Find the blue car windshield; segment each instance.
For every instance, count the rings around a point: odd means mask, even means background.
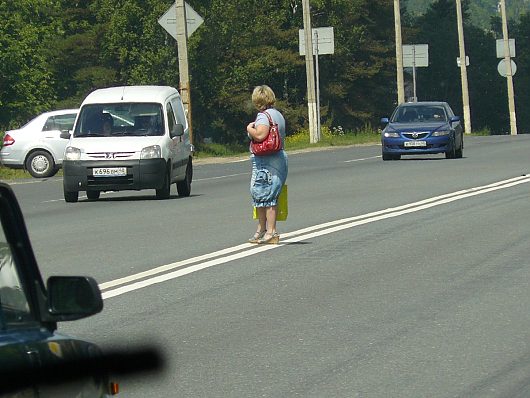
[[[402,106],[397,109],[392,117],[391,122],[403,123],[442,122],[447,122],[447,115],[443,106]]]
[[[162,108],[161,104],[153,103],[110,103],[108,104],[89,104],[82,107],[74,132],[74,137],[86,137],[127,136],[160,136],[164,135],[164,122]]]

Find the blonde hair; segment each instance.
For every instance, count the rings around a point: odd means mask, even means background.
[[[275,105],[276,99],[275,95],[273,91],[269,86],[265,85],[261,85],[254,88],[252,95],[252,101],[255,107],[259,110],[264,110]]]

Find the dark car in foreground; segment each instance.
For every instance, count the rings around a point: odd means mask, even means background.
[[[455,114],[447,102],[420,102],[404,103],[397,106],[390,118],[382,118],[381,123],[385,125],[381,133],[382,153],[383,160],[399,160],[402,155],[416,155],[445,153],[446,159],[462,158],[464,149],[463,130],[460,121],[460,117]]]
[[[104,306],[97,282],[90,277],[64,276],[51,276],[45,285],[41,277],[31,246],[20,208],[13,192],[7,184],[0,182],[0,218],[2,226],[0,230],[0,397],[106,397],[117,393],[116,385],[111,383],[105,371],[92,373],[85,372],[67,377],[69,372],[77,364],[96,359],[103,355],[97,345],[57,332],[57,323],[61,321],[70,321],[86,317],[100,312]]]

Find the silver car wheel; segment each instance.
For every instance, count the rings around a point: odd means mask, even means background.
[[[44,151],[35,151],[29,155],[26,161],[25,165],[27,170],[33,177],[38,178],[44,178],[52,176],[57,172],[54,161],[52,157],[48,152]]]
[[[50,166],[48,160],[45,156],[41,155],[34,157],[31,163],[31,167],[36,173],[41,174],[45,172]]]

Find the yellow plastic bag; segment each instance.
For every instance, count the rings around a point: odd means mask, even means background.
[[[278,221],[284,221],[287,219],[288,213],[288,189],[287,184],[284,184],[280,193],[278,200],[277,222]],[[258,219],[256,207],[253,207],[253,219]]]

